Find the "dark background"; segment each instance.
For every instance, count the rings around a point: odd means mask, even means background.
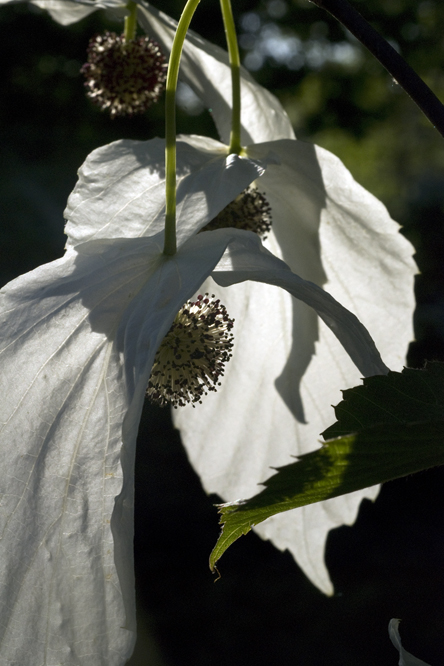
[[[141,632],[133,666],[394,666],[399,659],[387,636],[388,619],[400,616],[405,647],[433,666],[444,664],[444,476],[441,468],[386,484],[374,504],[364,501],[356,525],[330,532],[326,557],[337,594],[327,599],[306,580],[288,553],[281,553],[252,534],[239,540],[221,560],[222,579],[214,586],[207,559],[219,532],[213,497],[206,497],[171,425],[169,412],[147,405],[141,424],[137,461],[136,552],[137,587]],[[298,137],[321,145],[338,154],[360,182],[381,199],[415,245],[421,275],[417,281],[416,341],[411,345],[408,361],[412,367],[422,367],[426,359],[444,360],[444,236],[443,231],[444,141],[376,61],[329,16],[304,0],[237,1],[234,8],[244,59],[258,80],[278,95],[290,115]],[[109,24],[101,12],[66,29],[35,7],[20,3],[0,9],[1,99],[0,225],[1,283],[63,254],[63,208],[76,180],[76,171],[92,148],[120,138],[146,139],[164,134],[162,101],[141,118],[109,120],[86,100],[80,71],[89,37],[107,26],[119,31],[119,24]],[[370,0],[353,3],[393,44],[443,100],[444,96],[444,5],[431,0]],[[192,26],[205,37],[224,45],[217,0],[203,0]],[[210,116],[190,105],[178,110],[178,131],[216,135]],[[182,3],[170,0],[160,7],[177,18]]]

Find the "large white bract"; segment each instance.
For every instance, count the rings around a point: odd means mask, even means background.
[[[212,272],[218,283],[229,285],[251,279],[282,287],[314,308],[336,333],[364,374],[384,373],[386,369],[367,331],[356,318],[319,287],[293,274],[285,263],[271,254],[252,232],[229,229],[197,233],[253,180],[262,174],[267,164],[214,151],[214,141],[202,150],[204,139],[178,143],[178,253],[172,257],[163,256],[163,205],[160,197],[165,187],[161,158],[165,142],[157,139],[146,142],[120,141],[92,152],[79,172],[79,180],[66,208],[68,247],[65,257],[14,280],[0,291],[0,382],[3,398],[0,409],[2,459],[1,484],[0,599],[0,653],[5,662],[37,666],[63,663],[120,666],[131,653],[135,635],[132,547],[133,515],[133,470],[137,431],[154,356],[178,311]]]

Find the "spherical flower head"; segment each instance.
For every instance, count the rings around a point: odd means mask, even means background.
[[[112,118],[118,116],[140,114],[146,111],[150,105],[158,100],[164,88],[167,71],[166,60],[157,43],[146,36],[144,36],[126,42],[124,36],[109,32],[91,38],[87,51],[88,60],[81,69],[86,79],[87,96],[103,110],[109,110]]]
[[[266,238],[265,234],[269,232],[271,228],[272,222],[271,208],[263,193],[259,192],[257,188],[251,185],[244,190],[229,204],[210,222],[201,231],[209,231],[229,227],[233,227],[255,232],[264,239]]]
[[[157,352],[147,390],[147,394],[151,401],[163,405],[170,404],[176,407],[191,403],[201,402],[201,398],[209,391],[217,391],[216,387],[220,385],[219,379],[224,373],[224,365],[230,360],[234,337],[230,332],[233,327],[234,320],[229,317],[225,307],[216,299],[205,294],[197,297],[196,301],[188,301],[180,310]]]

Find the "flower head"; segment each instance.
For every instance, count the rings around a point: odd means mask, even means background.
[[[157,43],[145,35],[126,42],[124,35],[118,35],[112,32],[106,32],[92,38],[87,49],[88,61],[80,70],[86,78],[87,96],[103,110],[109,110],[111,117],[139,114],[147,110],[152,103],[158,100],[164,88],[167,68],[165,59]]]
[[[242,192],[209,223],[201,231],[209,231],[221,228],[233,227],[255,232],[265,240],[265,234],[270,231],[272,223],[272,211],[264,195],[255,187],[250,186]]]
[[[231,357],[231,351],[233,347],[233,336],[231,332],[234,322],[229,317],[225,307],[216,299],[206,294],[197,296],[196,301],[188,301],[177,314],[170,329],[161,344],[156,354],[148,385],[147,394],[150,400],[161,405],[170,404],[175,407],[198,402],[210,391],[215,391],[224,373],[224,367]]]

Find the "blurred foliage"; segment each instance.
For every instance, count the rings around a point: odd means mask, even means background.
[[[260,51],[260,35],[269,24],[277,3],[281,4],[282,18],[272,20],[286,39],[297,37],[302,44],[293,46],[300,58],[289,55],[285,62],[278,63],[272,55],[265,57],[265,66],[258,73],[258,80],[278,94],[291,118],[298,136],[315,142],[337,153],[363,185],[384,201],[397,218],[407,216],[412,181],[422,175],[426,166],[432,171],[444,174],[444,158],[440,141],[430,125],[383,68],[365,49],[330,16],[303,0],[288,5],[282,0],[270,0],[258,14],[260,26],[254,34]],[[377,1],[353,3],[381,34],[388,39],[440,98],[444,98],[444,36],[444,10],[439,2],[410,0]]]
[[[337,530],[329,537],[327,560],[338,595],[327,600],[306,581],[287,552],[282,554],[252,535],[225,557],[223,580],[213,587],[206,560],[218,534],[216,513],[188,465],[176,433],[171,430],[168,412],[147,405],[141,428],[137,465],[136,560],[139,596],[147,626],[157,635],[163,656],[148,662],[177,666],[288,665],[309,666],[390,666],[398,658],[386,635],[389,617],[405,617],[403,638],[407,649],[433,665],[443,662],[442,619],[444,608],[442,501],[443,474],[440,469],[386,485],[375,505],[365,502],[356,527]],[[444,141],[384,70],[335,20],[305,0],[237,0],[234,6],[244,61],[258,80],[280,97],[301,139],[315,142],[339,155],[358,181],[384,202],[416,247],[421,274],[417,287],[416,343],[412,346],[409,363],[420,368],[425,358],[444,360]],[[63,254],[63,208],[76,180],[76,172],[88,153],[96,147],[121,138],[145,139],[163,135],[163,103],[153,106],[144,117],[111,120],[86,100],[79,72],[90,36],[104,29],[121,30],[99,12],[67,28],[57,25],[40,9],[23,3],[0,8],[0,53],[2,65],[0,109],[1,278],[3,282]],[[443,100],[444,96],[444,5],[437,0],[352,0],[353,4],[392,43]],[[224,47],[224,37],[217,0],[203,0],[191,26],[202,35]],[[178,131],[216,136],[211,116],[190,101],[178,110]],[[164,0],[161,9],[178,18],[184,1]],[[184,502],[196,519],[185,523],[182,509]]]

